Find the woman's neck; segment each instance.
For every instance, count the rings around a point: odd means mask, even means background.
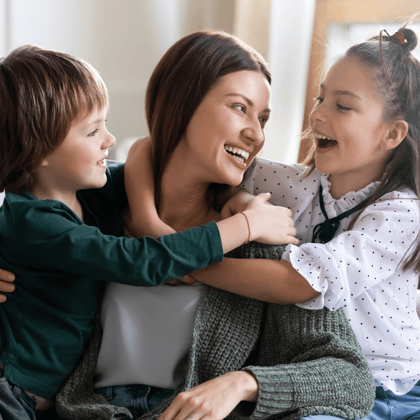
[[[161,219],[167,224],[178,231],[201,225],[209,222],[213,220],[220,220],[220,214],[212,208],[212,204],[209,200],[208,190],[209,184],[200,179],[198,171],[190,165],[181,159],[177,159],[175,152],[171,158],[165,170],[160,183],[160,199],[158,212]]]

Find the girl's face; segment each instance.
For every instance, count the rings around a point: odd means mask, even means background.
[[[265,139],[265,125],[270,115],[270,86],[265,76],[260,71],[249,71],[245,70],[229,74],[220,78],[207,93],[195,112],[179,145],[185,165],[191,164],[195,171],[194,176],[206,183],[211,182],[235,186],[240,184],[245,170],[263,146]]]
[[[320,86],[320,93],[316,103],[310,115],[310,124],[316,141],[315,162],[317,169],[324,173],[330,174],[329,179],[336,196],[341,196],[349,191],[361,189],[372,181],[381,179],[387,157],[387,149],[383,147],[386,143],[387,125],[383,118],[383,105],[375,86],[374,80],[368,69],[360,64],[356,59],[342,58],[331,68]]]

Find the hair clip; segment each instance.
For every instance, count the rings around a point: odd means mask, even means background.
[[[395,42],[402,46],[404,46],[406,42],[406,41],[405,37],[403,33],[398,31],[394,34],[391,36],[389,36],[388,32],[384,31],[386,32],[388,36],[390,41]]]

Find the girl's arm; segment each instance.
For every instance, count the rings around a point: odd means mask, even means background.
[[[194,273],[194,278],[201,283],[205,284],[240,295],[270,303],[285,304],[291,304],[300,303],[314,298],[319,295],[319,292],[313,289],[306,279],[297,272],[290,263],[283,261],[275,260],[257,259],[241,260],[230,258],[225,258],[222,262]]]
[[[15,289],[15,285],[11,283],[15,280],[15,278],[14,274],[8,271],[0,269],[0,292],[13,292]],[[2,303],[6,301],[7,300],[7,296],[0,293],[0,303]]]

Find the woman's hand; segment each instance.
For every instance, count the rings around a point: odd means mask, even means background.
[[[258,384],[255,378],[250,372],[244,371],[231,372],[211,380],[178,395],[164,413],[160,416],[159,420],[198,420],[202,419],[209,420],[221,420],[228,416],[235,407],[242,401],[247,401],[256,402],[258,395]]]
[[[15,285],[11,283],[15,280],[15,278],[14,274],[5,270],[0,269],[0,292],[13,292],[15,289]],[[4,295],[0,293],[0,303],[4,303],[8,298]]]
[[[261,193],[248,202],[243,213],[248,217],[250,232],[250,240],[272,245],[287,244],[299,245],[300,241],[295,237],[296,231],[292,218],[292,214],[291,210],[284,207],[276,206],[272,206],[268,201],[271,196],[271,193]]]

